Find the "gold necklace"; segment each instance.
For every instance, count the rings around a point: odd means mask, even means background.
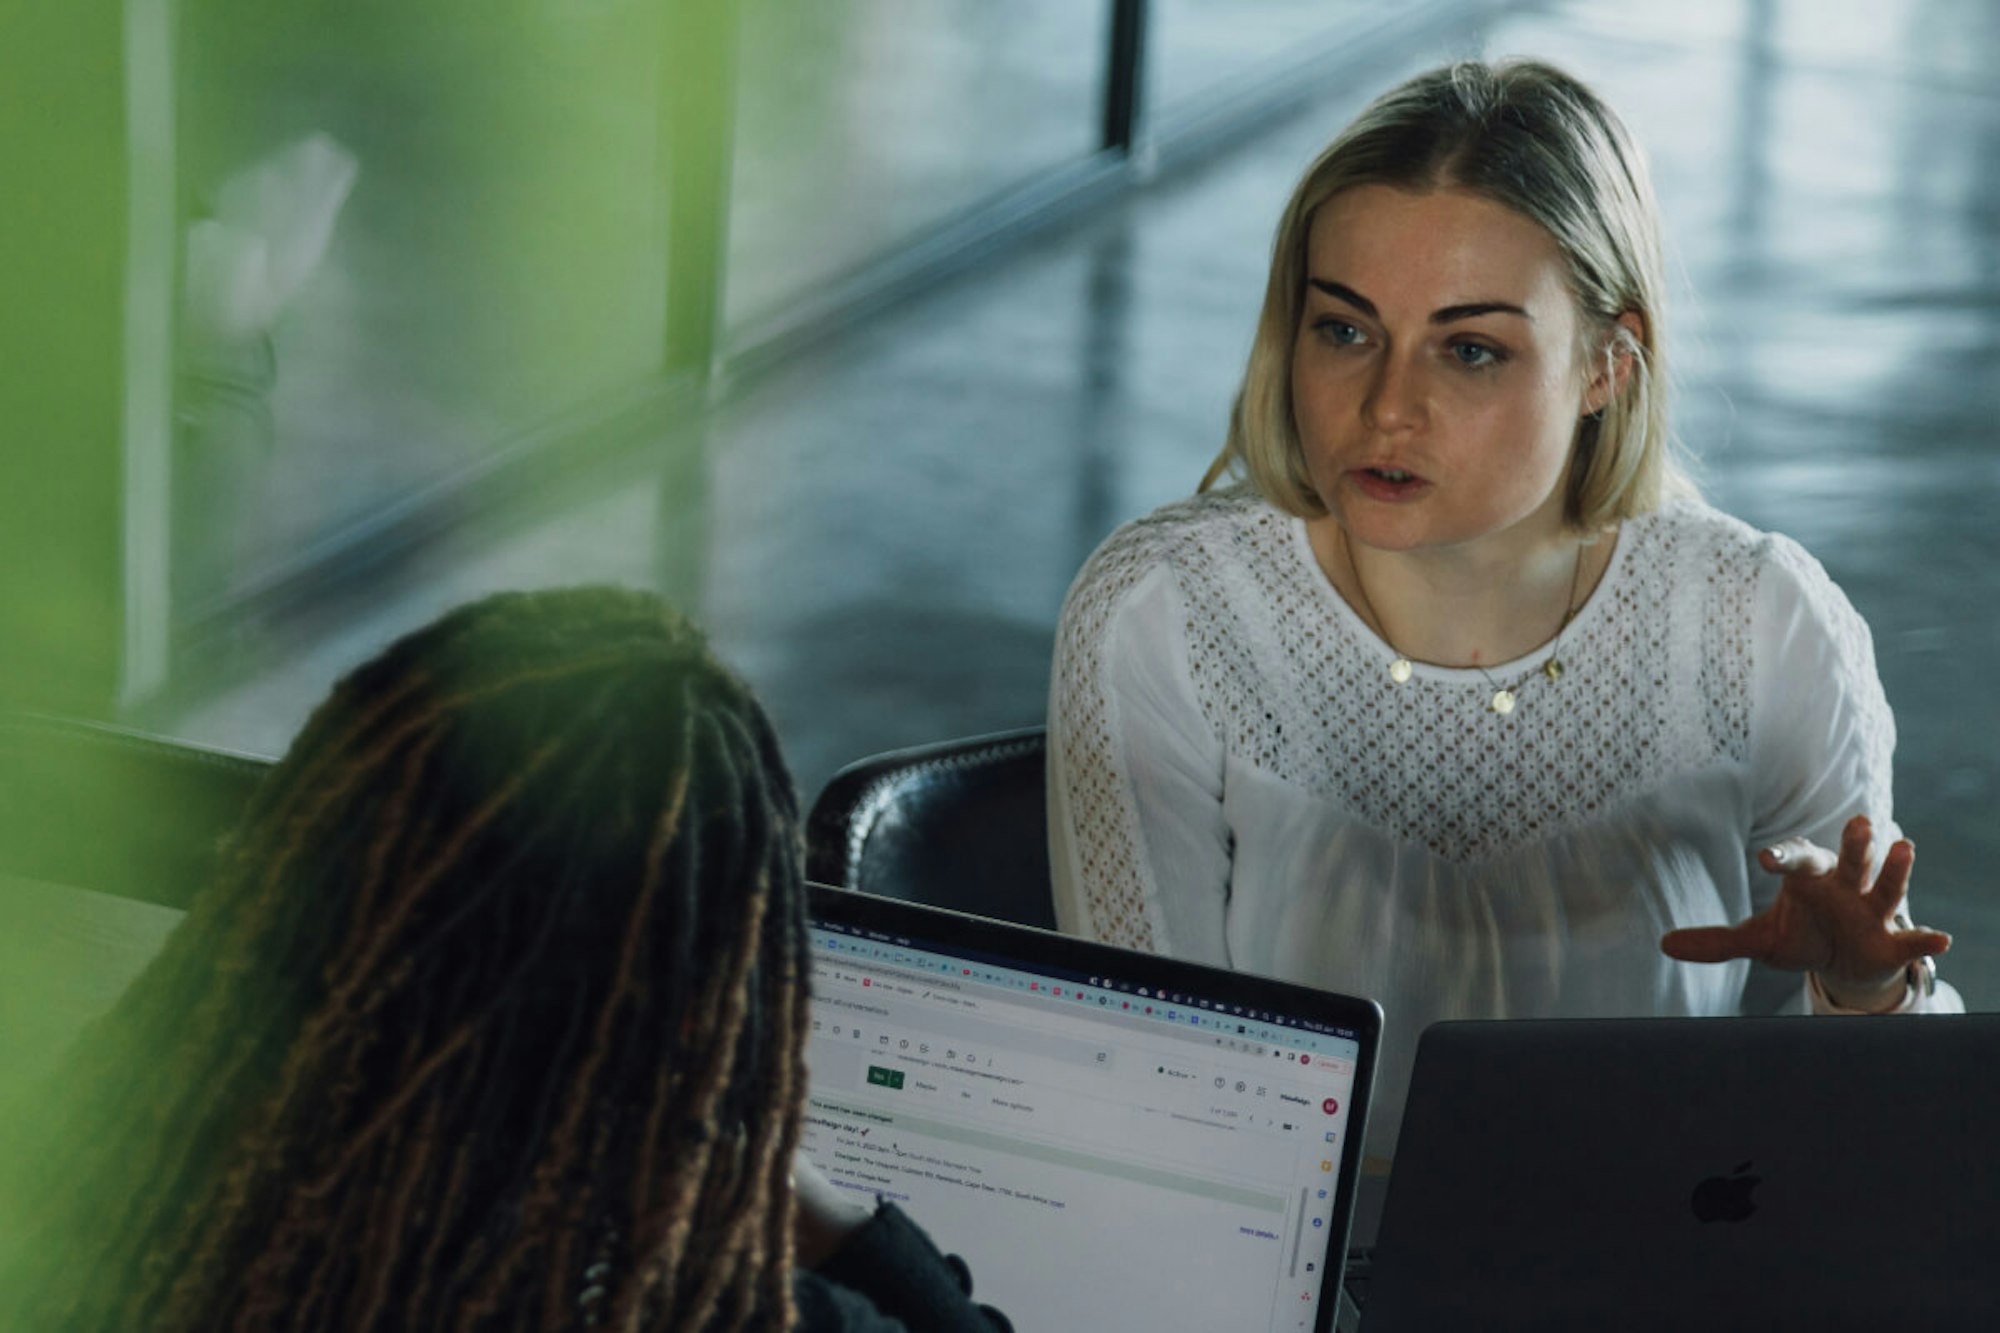
[[[1391,680],[1399,685],[1408,681],[1413,673],[1413,662],[1388,639],[1385,627],[1373,605],[1353,557],[1350,542],[1344,525],[1339,530],[1344,554],[1370,628],[1395,655],[1387,670]],[[1564,613],[1554,636],[1555,641],[1551,654],[1539,670],[1553,683],[1560,679],[1565,669],[1560,659],[1562,637],[1576,613],[1576,595],[1580,580],[1583,544],[1579,541]],[[1499,683],[1481,664],[1473,663],[1474,667],[1495,690],[1488,704],[1494,713],[1504,716],[1514,711],[1517,700],[1515,692]]]

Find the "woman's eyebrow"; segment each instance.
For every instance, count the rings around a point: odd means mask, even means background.
[[[1533,316],[1523,307],[1511,303],[1492,301],[1470,303],[1446,307],[1433,312],[1429,319],[1432,324],[1446,324],[1469,318],[1490,314],[1511,314],[1532,320]]]
[[[1482,301],[1444,307],[1432,313],[1428,319],[1431,324],[1440,325],[1489,314],[1511,314],[1532,320],[1533,316],[1523,307],[1513,303],[1494,301]],[[1379,312],[1372,302],[1344,284],[1320,278],[1307,278],[1309,286],[1352,307],[1371,318],[1379,318]]]
[[[1377,309],[1372,302],[1344,284],[1310,276],[1307,281],[1309,286],[1349,305],[1371,318],[1380,317]]]

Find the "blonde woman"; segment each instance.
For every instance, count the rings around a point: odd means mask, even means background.
[[[1962,1007],[1929,962],[1950,940],[1903,914],[1913,852],[1892,821],[1893,728],[1865,625],[1810,554],[1707,507],[1674,462],[1668,435],[1658,214],[1642,159],[1614,114],[1584,85],[1543,63],[1461,64],[1423,74],[1377,100],[1311,165],[1281,218],[1265,302],[1226,444],[1198,495],[1125,526],[1092,555],[1067,598],[1059,634],[1050,715],[1051,842],[1059,921],[1072,932],[1376,997],[1391,1020],[1370,1150],[1391,1150],[1417,1034],[1433,1020],[1462,1017],[1904,1011]]]

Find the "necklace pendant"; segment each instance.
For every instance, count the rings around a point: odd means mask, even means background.
[[[1514,694],[1508,690],[1503,688],[1496,691],[1492,697],[1491,704],[1492,712],[1505,717],[1514,710],[1516,702]]]
[[[1563,675],[1565,669],[1560,661],[1553,656],[1545,662],[1542,671],[1551,682],[1559,681]]]
[[[1399,656],[1389,665],[1388,673],[1394,683],[1401,684],[1407,682],[1413,674],[1413,664],[1405,657]]]

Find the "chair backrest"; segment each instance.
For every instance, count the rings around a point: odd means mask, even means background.
[[[238,820],[269,761],[185,744],[107,725],[35,716],[0,716],[0,873],[183,909],[213,872],[219,840]]]
[[[238,820],[267,764],[261,760],[190,746],[108,726],[50,718],[0,715],[0,1105],[35,1086],[84,1026],[107,1011],[157,952],[195,895],[215,872],[221,838]]]
[[[815,800],[808,818],[808,877],[883,896],[916,901],[1045,928],[1055,927],[1048,859],[1044,761],[1045,728],[1037,727],[889,752],[861,760],[839,771]]]

